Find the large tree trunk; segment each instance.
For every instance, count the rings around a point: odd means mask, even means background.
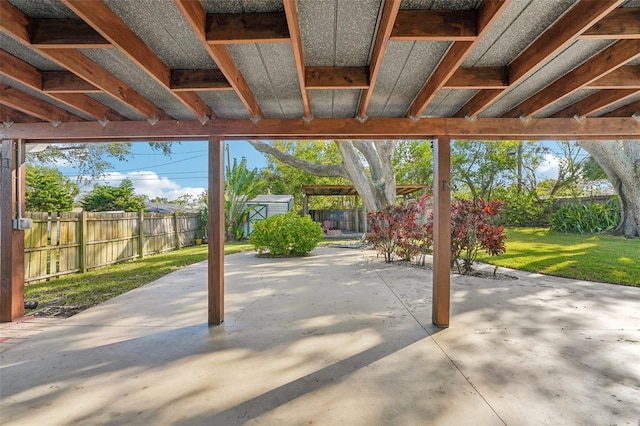
[[[621,222],[615,232],[629,238],[640,237],[640,141],[624,140],[626,141],[581,141],[577,143],[588,152],[602,167],[619,197],[622,209],[621,216]]]
[[[396,145],[395,141],[351,140],[335,141],[343,160],[341,164],[320,164],[308,162],[281,151],[269,144],[255,139],[248,142],[259,151],[272,156],[282,162],[317,176],[343,177],[349,179],[362,199],[367,210],[379,210],[396,201],[396,186],[394,169],[391,162]]]

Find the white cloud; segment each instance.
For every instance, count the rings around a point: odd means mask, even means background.
[[[177,183],[166,177],[158,176],[154,171],[135,171],[127,173],[111,172],[98,179],[94,179],[93,183],[107,184],[113,186],[119,186],[124,179],[130,179],[135,189],[135,193],[139,195],[145,195],[152,199],[158,197],[164,197],[171,201],[186,194],[190,194],[195,198],[199,197],[205,190],[205,188],[197,187],[182,187]]]
[[[544,159],[541,163],[538,169],[538,173],[542,178],[547,179],[551,178],[555,179],[558,175],[559,163],[560,159],[551,153],[544,154]]]

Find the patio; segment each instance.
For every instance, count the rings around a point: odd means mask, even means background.
[[[225,323],[211,328],[202,313],[207,309],[207,262],[189,267],[60,322],[1,353],[1,419],[3,424],[193,424],[224,425],[247,424],[449,425],[538,424],[636,424],[640,418],[640,288],[582,282],[508,270],[518,280],[497,280],[452,276],[451,328],[441,330],[431,324],[431,270],[383,264],[372,251],[320,247],[305,259],[267,259],[244,253],[225,257],[226,305]]]

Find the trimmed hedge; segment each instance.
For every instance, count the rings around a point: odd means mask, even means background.
[[[309,215],[302,217],[293,212],[289,212],[283,215],[272,216],[254,224],[254,228],[249,240],[258,253],[262,253],[267,252],[272,255],[280,255],[303,256],[307,254],[314,249],[323,238],[323,231],[321,225],[313,221]]]

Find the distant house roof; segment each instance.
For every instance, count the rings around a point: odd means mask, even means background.
[[[145,207],[145,211],[149,212],[162,213],[172,213],[176,211],[187,212],[195,212],[199,209],[175,204],[159,203],[146,203]]]
[[[302,188],[303,193],[307,195],[323,195],[327,196],[336,195],[358,195],[358,194],[354,186],[350,185],[303,185]],[[430,185],[422,184],[417,184],[413,185],[396,185],[396,195],[407,195],[430,187]]]
[[[271,195],[266,194],[262,195],[259,195],[248,202],[250,203],[290,203],[293,198],[293,195]]]

